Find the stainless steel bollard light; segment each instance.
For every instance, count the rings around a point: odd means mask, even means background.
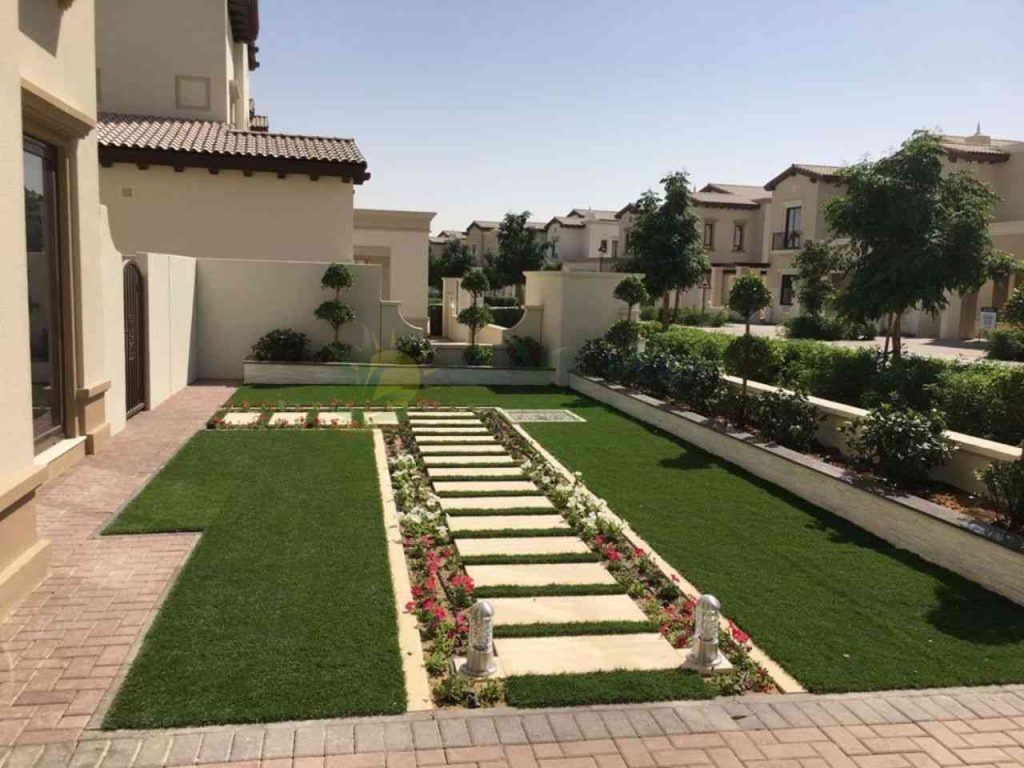
[[[718,638],[721,613],[720,602],[712,595],[702,595],[699,599],[695,609],[694,636],[686,662],[686,666],[702,671],[711,671],[720,666],[726,661],[724,655],[720,652]]]
[[[478,601],[469,609],[469,647],[465,663],[459,671],[463,674],[473,677],[488,677],[496,671],[497,666],[494,653],[493,642],[494,610],[491,604],[485,601]]]

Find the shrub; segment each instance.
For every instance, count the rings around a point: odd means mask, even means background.
[[[587,341],[580,347],[576,357],[576,371],[583,375],[607,378],[610,364],[613,357],[617,355],[615,350],[605,339],[592,339]]]
[[[477,366],[490,365],[493,359],[493,349],[489,346],[485,346],[473,345],[466,348],[463,353],[464,362],[468,365],[473,366]]]
[[[615,298],[627,304],[628,310],[627,318],[632,320],[632,313],[633,307],[639,304],[644,304],[650,300],[650,296],[643,282],[639,277],[633,276],[628,276],[618,283],[613,292]]]
[[[479,330],[492,323],[494,319],[492,312],[488,307],[476,304],[473,304],[463,309],[458,313],[457,320],[460,324],[467,326],[470,330],[471,338],[471,343],[475,344],[476,335]]]
[[[766,438],[781,445],[801,451],[806,451],[812,446],[820,419],[817,410],[802,393],[782,390],[760,392],[754,399],[752,413],[755,423]]]
[[[301,361],[307,358],[308,337],[303,333],[287,328],[285,329],[275,329],[262,336],[253,346],[251,350],[252,359],[260,361]]]
[[[925,481],[933,467],[946,462],[952,454],[952,444],[943,434],[946,424],[938,411],[919,412],[886,402],[855,422],[848,422],[840,429],[850,435],[849,447],[859,459],[873,467],[879,474],[907,487],[912,487]]]
[[[774,382],[777,378],[782,361],[779,351],[770,339],[758,336],[746,335],[732,339],[725,350],[723,361],[727,372],[745,379],[766,383]]]
[[[1024,534],[1024,455],[1022,458],[1011,462],[993,462],[978,473],[978,477],[985,483],[988,498],[997,512],[999,522],[1012,531]]]
[[[670,394],[677,400],[685,403],[693,410],[708,415],[715,412],[725,392],[725,386],[718,364],[699,358],[685,358],[678,362],[671,384]]]
[[[865,407],[872,407],[883,401],[899,402],[913,409],[926,410],[932,407],[932,391],[941,374],[959,364],[934,358],[906,356],[896,361],[891,361],[886,365],[881,365],[880,358],[877,372],[870,384],[870,390],[861,399]]]
[[[506,328],[510,328],[516,325],[522,318],[525,312],[523,307],[516,306],[512,307],[496,307],[490,308],[493,323]]]
[[[506,350],[510,361],[513,366],[531,368],[541,367],[544,360],[544,350],[540,343],[532,337],[521,337],[514,334],[508,341]]]
[[[484,296],[483,299],[484,304],[491,307],[518,307],[518,300],[512,296]]]
[[[428,364],[434,360],[435,356],[435,351],[430,342],[426,337],[415,334],[403,335],[396,340],[396,349],[404,356],[416,364]]]
[[[753,273],[747,273],[739,277],[733,282],[727,302],[730,310],[741,316],[748,327],[746,331],[749,335],[749,323],[753,315],[771,305],[772,299],[771,292],[758,275]]]
[[[351,345],[338,341],[333,341],[323,346],[316,356],[316,359],[321,362],[342,362],[348,359],[351,353]]]
[[[1002,309],[1003,319],[1007,322],[1016,325],[1024,325],[1024,285],[1020,285],[1013,293],[1006,302]]]
[[[723,334],[711,333],[692,328],[674,326],[661,333],[648,336],[647,349],[654,351],[661,351],[677,357],[694,357],[719,363],[723,358],[725,350],[732,338]]]
[[[775,341],[782,360],[778,381],[779,385],[791,389],[808,392],[820,397],[856,405],[862,405],[866,393],[870,391],[879,366],[879,359],[874,350],[865,349],[851,350],[809,340]]]
[[[656,306],[650,305],[652,306],[641,306],[640,319],[644,321],[650,321],[658,319],[659,311]]]
[[[610,345],[620,351],[628,351],[635,348],[639,339],[639,327],[637,323],[626,320],[619,320],[612,324],[606,333],[604,338]]]
[[[1024,328],[1016,327],[998,328],[988,333],[985,342],[988,358],[996,360],[1024,361]]]
[[[1017,444],[1024,440],[1024,366],[989,365],[976,363],[948,369],[942,373],[932,390],[932,398],[936,408],[946,414],[950,429],[1010,444]]]
[[[675,373],[676,365],[674,358],[659,352],[650,352],[646,351],[635,356],[625,375],[624,383],[637,387],[657,397],[662,397],[668,393],[671,380]]]
[[[688,326],[707,327],[721,327],[726,323],[728,318],[727,313],[718,310],[710,312],[694,308],[686,307],[673,310],[671,323]]]
[[[787,337],[795,339],[842,340],[874,339],[875,335],[874,327],[866,323],[853,323],[833,317],[805,315],[786,319],[783,323],[786,329]]]

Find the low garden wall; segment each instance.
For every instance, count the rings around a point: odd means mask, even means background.
[[[555,373],[552,369],[502,368],[482,366],[423,366],[377,363],[316,363],[244,361],[244,384],[300,385],[313,384],[353,385],[390,385],[413,386],[427,385],[442,386],[465,385],[494,386],[545,386],[554,383]]]
[[[670,406],[659,400],[601,380],[569,375],[569,387],[681,439],[844,518],[888,542],[969,579],[1024,606],[1024,539],[995,526],[987,525],[915,496],[896,495],[843,469],[780,446],[765,443],[749,433],[721,428],[708,418]]]
[[[1021,448],[957,432],[947,431],[946,435],[953,443],[956,449],[948,463],[933,468],[930,474],[933,479],[973,493],[985,492],[985,484],[978,479],[976,472],[994,461],[1014,461],[1021,456]],[[868,410],[809,395],[808,400],[824,418],[819,424],[816,436],[818,442],[846,453],[847,436],[839,432],[839,427],[845,422],[861,418],[867,414]],[[784,391],[778,387],[748,380],[748,388],[751,392]],[[738,392],[742,386],[741,378],[726,375],[722,377],[731,389]]]

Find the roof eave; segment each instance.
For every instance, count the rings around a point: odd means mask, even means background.
[[[108,145],[99,145],[99,160],[101,165],[108,167],[116,163],[127,163],[144,167],[152,165],[168,166],[176,169],[193,168],[204,168],[212,171],[221,170],[239,170],[248,173],[262,172],[283,175],[307,175],[311,177],[338,177],[352,184],[361,184],[370,179],[366,163],[325,161],[264,156],[247,156],[145,148],[137,148]]]

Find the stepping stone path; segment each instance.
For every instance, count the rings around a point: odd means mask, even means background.
[[[225,425],[234,426],[248,426],[256,423],[262,415],[260,411],[244,411],[240,412],[229,412],[224,415],[222,420]]]
[[[543,492],[523,474],[520,465],[471,411],[408,411],[407,415],[434,489],[439,496],[458,551],[465,557],[508,557],[511,564],[466,565],[466,571],[478,587],[521,589],[544,588],[544,597],[487,597],[494,607],[496,625],[567,624],[602,622],[641,622],[647,620],[641,609],[626,594],[558,595],[559,586],[569,593],[591,585],[604,589],[617,583],[601,562],[571,562],[591,549],[577,537]],[[495,647],[504,675],[578,673],[599,671],[669,669],[682,666],[685,653],[676,649],[654,629],[644,633],[496,638]],[[563,536],[516,535],[516,531],[565,531]],[[538,557],[555,560],[564,555],[566,562],[530,563]]]
[[[307,417],[306,411],[285,411],[283,412],[277,412],[272,414],[268,421],[269,425],[274,426],[284,425],[291,426],[300,426],[306,423]]]

